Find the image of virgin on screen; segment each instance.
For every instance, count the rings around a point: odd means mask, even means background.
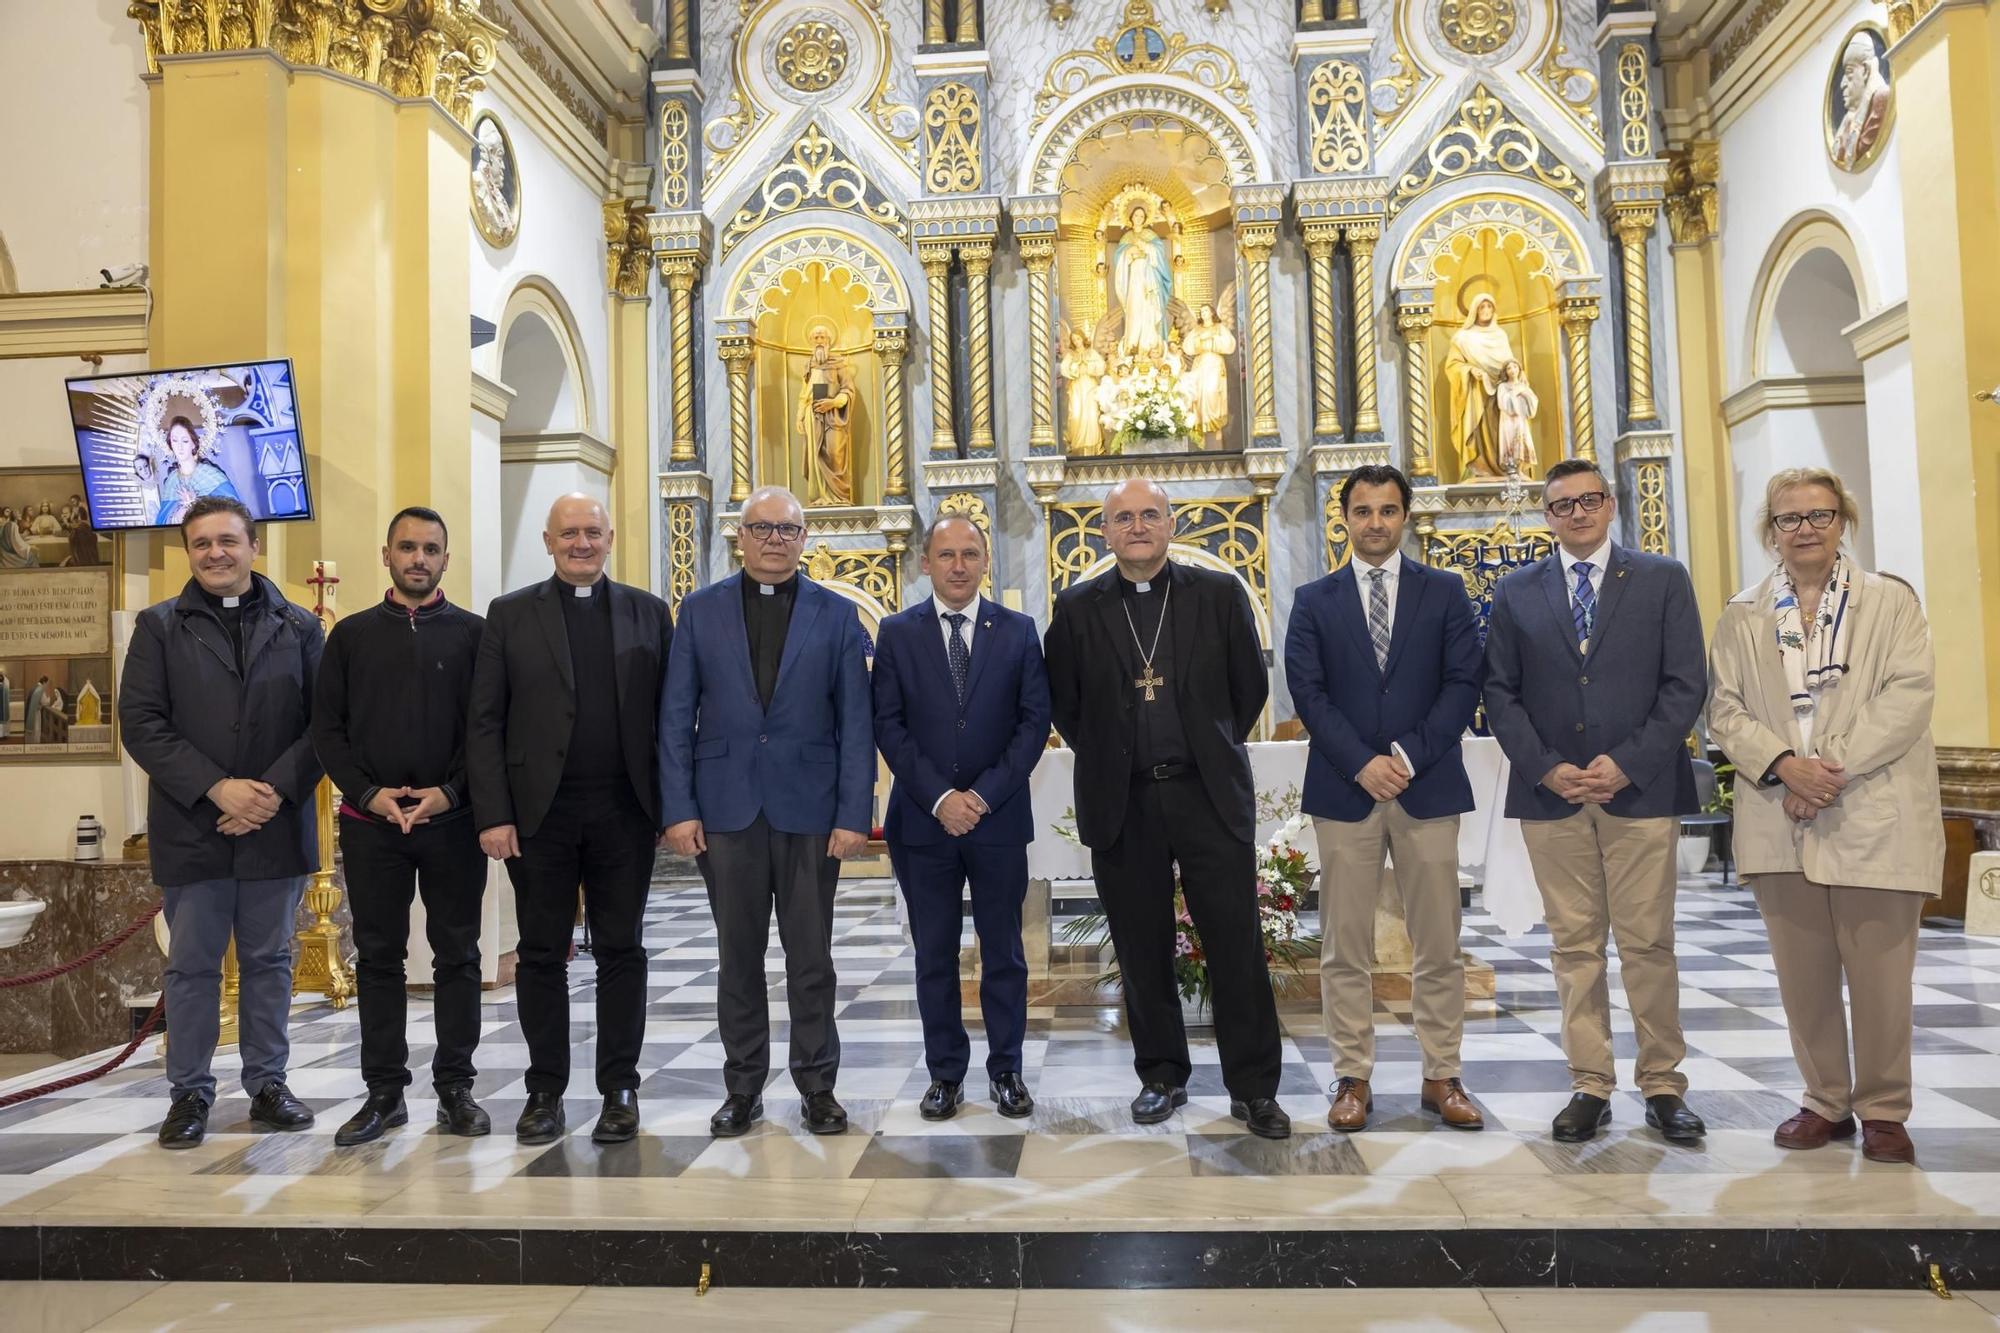
[[[291,362],[276,360],[68,379],[67,392],[90,513],[96,530],[176,526],[196,499],[216,494],[241,500],[260,522],[312,518]]]

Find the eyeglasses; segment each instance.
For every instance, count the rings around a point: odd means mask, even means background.
[[[1604,491],[1592,491],[1548,501],[1545,507],[1550,514],[1559,518],[1569,518],[1580,506],[1585,513],[1593,513],[1601,509],[1610,496]]]
[[[766,521],[754,521],[742,524],[742,529],[760,542],[769,542],[774,535],[786,544],[795,541],[802,537],[806,530],[804,526],[796,523],[774,523]]]
[[[1779,530],[1788,533],[1796,531],[1802,523],[1809,524],[1813,529],[1827,529],[1838,515],[1837,509],[1821,508],[1802,513],[1792,512],[1774,514],[1771,518],[1772,525]]]
[[[1110,516],[1108,520],[1109,526],[1122,530],[1136,526],[1154,527],[1165,521],[1165,515],[1157,509],[1147,509],[1136,513],[1129,511],[1121,511]]]

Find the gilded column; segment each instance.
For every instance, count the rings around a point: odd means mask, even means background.
[[[957,452],[952,413],[952,373],[949,326],[949,269],[952,246],[948,243],[921,243],[918,254],[927,278],[929,314],[928,337],[932,415],[931,451],[940,454]]]
[[[1299,15],[1301,23],[1317,23],[1325,20],[1324,0],[1302,0]]]
[[[1335,22],[1348,23],[1358,22],[1360,18],[1358,5],[1360,0],[1337,0],[1335,18]]]
[[[968,342],[971,428],[968,449],[971,454],[991,454],[995,448],[992,426],[992,398],[989,294],[992,240],[961,243],[958,252],[965,268],[967,282],[969,330]]]
[[[883,432],[885,443],[885,462],[883,497],[885,501],[907,499],[909,492],[903,380],[903,361],[908,348],[907,331],[901,328],[877,328],[874,345],[881,367],[884,404]]]
[[[1658,415],[1652,393],[1647,248],[1657,214],[1656,206],[1649,204],[1638,207],[1620,207],[1614,211],[1614,229],[1621,245],[1623,266],[1628,419],[1635,422],[1655,420]]]
[[[673,391],[673,413],[670,462],[685,463],[696,460],[695,427],[693,321],[692,293],[698,274],[698,260],[690,255],[662,259],[661,266],[670,297],[670,326]]]
[[[752,459],[750,373],[754,348],[753,340],[747,329],[718,337],[718,353],[724,363],[728,378],[731,462],[730,501],[738,505],[748,497],[752,488]]]
[[[668,29],[665,58],[670,61],[682,61],[691,59],[690,7],[696,0],[668,0]]]
[[[1380,222],[1348,223],[1344,229],[1352,266],[1352,338],[1355,360],[1355,433],[1362,438],[1380,435],[1382,428],[1378,409],[1376,332],[1373,297],[1374,284],[1373,251],[1381,230]]]
[[[1571,414],[1572,456],[1593,461],[1597,458],[1594,430],[1594,408],[1591,378],[1590,345],[1592,328],[1599,312],[1599,301],[1595,295],[1565,294],[1560,301],[1561,321],[1566,336],[1569,371],[1569,393]]]
[[[945,0],[924,0],[925,28],[923,41],[927,44],[937,45],[946,43],[949,39],[945,22]]]
[[[1276,419],[1269,267],[1276,229],[1274,224],[1239,226],[1238,233],[1242,257],[1247,270],[1249,315],[1251,338],[1253,418],[1251,428],[1252,439],[1269,439],[1280,435]]]
[[[976,43],[980,40],[979,31],[979,0],[958,0],[956,41],[962,43]]]
[[[1035,453],[1055,452],[1057,445],[1054,418],[1054,395],[1052,349],[1054,334],[1051,309],[1051,293],[1054,259],[1054,236],[1039,236],[1021,241],[1020,252],[1028,274],[1028,322],[1031,413],[1030,449]]]
[[[1404,341],[1405,432],[1408,440],[1411,480],[1434,485],[1438,479],[1431,438],[1430,383],[1428,336],[1433,324],[1434,307],[1432,294],[1424,289],[1401,292],[1397,310],[1397,328]]]
[[[1341,434],[1337,397],[1337,352],[1334,321],[1333,253],[1339,228],[1331,223],[1310,223],[1304,229],[1310,268],[1314,417],[1313,432],[1316,437],[1331,437]]]

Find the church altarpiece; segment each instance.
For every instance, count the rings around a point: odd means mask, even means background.
[[[783,483],[808,504],[810,570],[879,615],[902,605],[919,576],[909,548],[925,515],[967,513],[995,542],[994,585],[1032,613],[1106,562],[1098,508],[1105,485],[1141,469],[1163,480],[1174,502],[1180,554],[1242,577],[1266,632],[1288,611],[1290,588],[1348,559],[1336,492],[1352,467],[1394,461],[1418,482],[1412,553],[1462,572],[1480,600],[1500,572],[1549,549],[1534,501],[1541,476],[1564,456],[1600,459],[1619,490],[1624,540],[1649,550],[1674,550],[1677,445],[1665,413],[1670,312],[1650,300],[1667,239],[1656,224],[1669,199],[1649,13],[1619,4],[1600,22],[1596,0],[1104,0],[1066,5],[1045,0],[743,0],[701,7],[684,54],[654,75],[659,150],[650,237],[669,307],[662,317],[664,570],[673,598],[730,568],[721,543],[751,488]]]

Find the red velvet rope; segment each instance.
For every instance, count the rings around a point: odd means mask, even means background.
[[[157,915],[161,909],[161,904],[156,902],[120,932],[79,958],[34,972],[0,979],[0,990],[33,984],[54,979],[98,960],[126,942]]]
[[[117,1056],[99,1067],[51,1083],[5,1095],[0,1097],[0,1110],[55,1092],[75,1087],[96,1079],[120,1067],[152,1033],[161,1018],[164,1007],[164,995],[155,1005],[138,1032]]]

